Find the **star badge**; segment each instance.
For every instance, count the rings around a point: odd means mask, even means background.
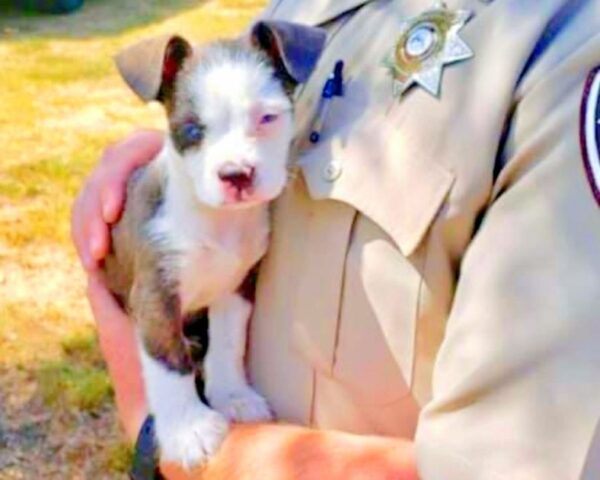
[[[401,26],[400,35],[392,52],[384,59],[384,63],[393,78],[394,95],[399,98],[414,84],[418,85],[434,96],[439,97],[442,74],[444,66],[469,59],[474,55],[472,49],[457,35],[471,17],[473,13],[467,10],[450,10],[442,3],[438,3],[432,8],[417,16],[404,21]]]

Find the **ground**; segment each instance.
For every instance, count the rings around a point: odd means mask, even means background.
[[[161,127],[164,119],[159,105],[143,105],[129,92],[118,77],[111,58],[122,47],[141,38],[165,32],[176,32],[198,41],[239,33],[264,4],[265,0],[86,0],[83,10],[68,16],[28,16],[14,9],[12,0],[0,0],[0,147],[0,480],[27,479],[125,479],[130,453],[123,441],[112,403],[112,392],[96,342],[93,323],[85,298],[85,279],[69,240],[69,215],[73,198],[105,146],[140,126]]]

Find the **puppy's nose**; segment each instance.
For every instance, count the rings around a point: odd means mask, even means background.
[[[247,165],[239,165],[231,163],[227,163],[220,168],[218,172],[219,179],[225,183],[230,185],[239,191],[249,190],[253,185],[255,174],[255,168]]]

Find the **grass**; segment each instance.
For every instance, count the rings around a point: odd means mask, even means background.
[[[40,16],[16,11],[11,0],[0,0],[0,68],[3,86],[0,93],[0,257],[0,479],[25,478],[69,479],[73,478],[122,479],[130,460],[130,452],[121,439],[113,405],[112,391],[94,336],[93,322],[85,298],[85,278],[70,242],[69,218],[72,201],[106,145],[123,137],[137,127],[163,127],[163,113],[158,105],[144,105],[123,85],[112,63],[112,56],[121,48],[144,37],[175,31],[197,42],[241,32],[264,4],[265,0],[86,0],[83,10],[69,16]]]
[[[64,356],[59,360],[47,362],[36,371],[36,378],[43,401],[49,407],[73,408],[85,412],[96,413],[112,399],[113,391],[100,354],[96,340],[94,335],[79,334],[61,341],[61,345]]]
[[[37,381],[44,401],[49,407],[66,406],[84,411],[94,412],[113,396],[110,381],[105,371],[101,369],[72,365],[69,360],[49,363],[37,371]]]
[[[107,144],[121,138],[135,126],[160,127],[163,123],[162,111],[154,106],[142,106],[118,79],[111,57],[123,46],[141,38],[169,31],[176,31],[198,41],[239,33],[264,2],[258,1],[201,2],[187,0],[163,1],[105,0],[87,1],[84,11],[68,17],[57,17],[20,15],[10,7],[11,2],[2,0],[0,8],[0,69],[3,73],[3,87],[0,92],[0,142],[3,146],[3,157],[0,161],[0,198],[7,207],[20,209],[19,219],[0,222],[0,235],[5,235],[10,246],[20,247],[42,238],[64,244],[68,243],[68,231],[64,223],[57,226],[55,220],[67,218],[72,199],[83,179]]]

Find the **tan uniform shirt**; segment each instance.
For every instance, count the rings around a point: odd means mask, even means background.
[[[273,243],[260,273],[249,355],[251,377],[282,419],[323,428],[415,438],[422,480],[600,480],[600,210],[582,160],[580,118],[585,79],[600,62],[600,1],[532,0],[448,0],[449,9],[467,8],[475,14],[459,34],[475,53],[473,58],[444,68],[439,99],[416,86],[398,100],[383,60],[396,43],[401,22],[430,8],[434,2],[419,0],[279,0],[270,5],[265,16],[326,27],[329,32],[328,45],[309,84],[299,93],[297,107],[300,173],[275,206]],[[332,101],[319,144],[306,142],[325,80],[339,59],[345,60],[345,95]]]

